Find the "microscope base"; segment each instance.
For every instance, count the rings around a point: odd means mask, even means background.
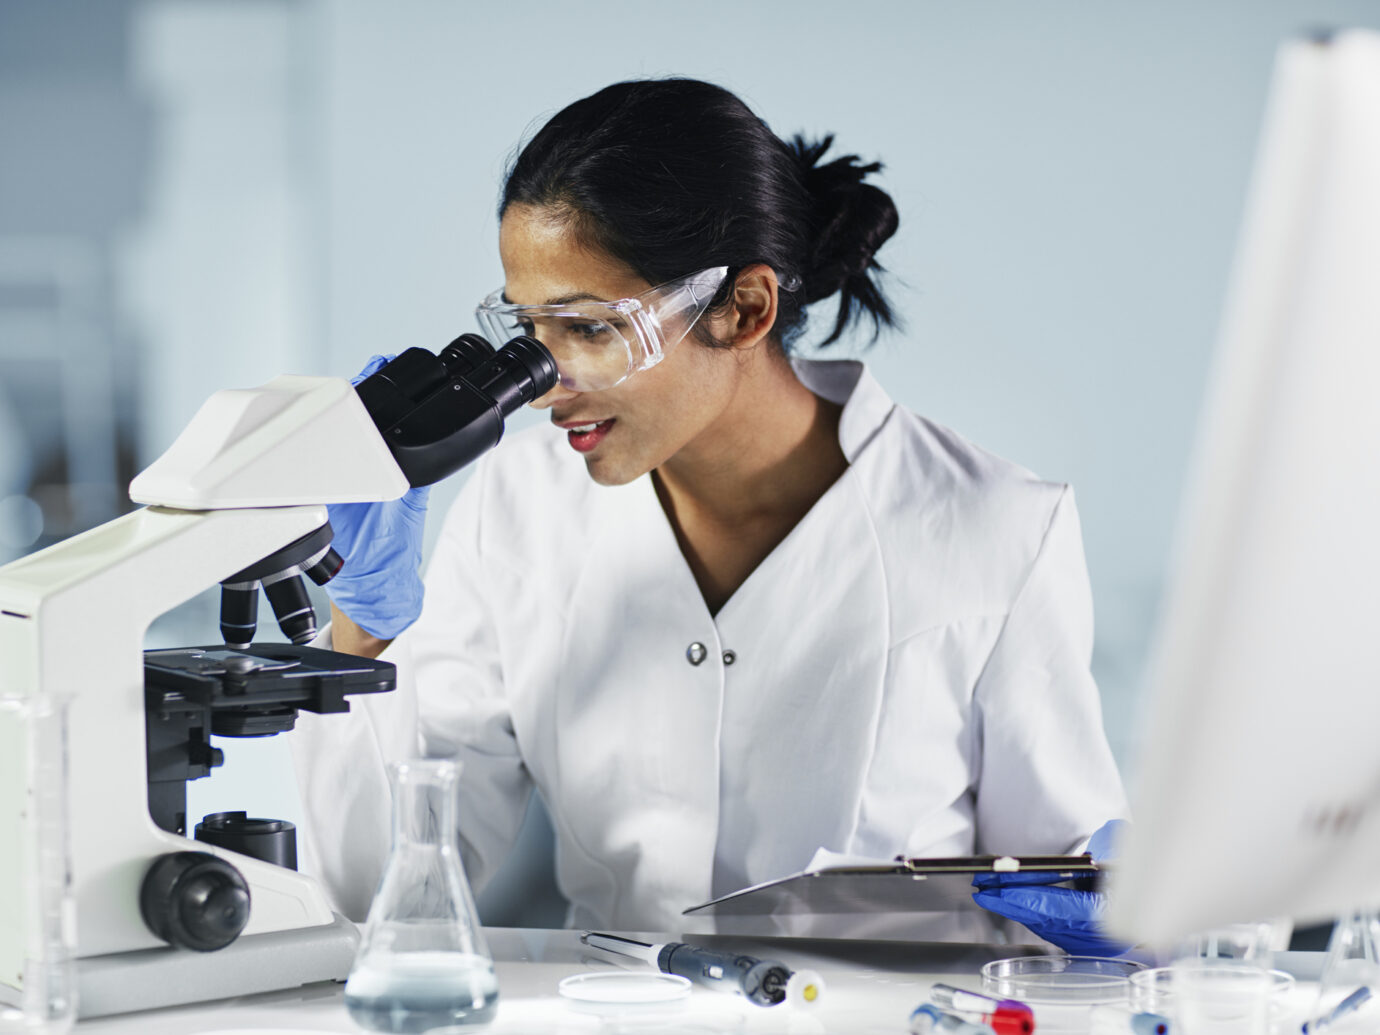
[[[330,925],[241,937],[223,950],[203,953],[164,947],[80,959],[77,963],[79,1016],[84,1019],[274,991],[328,980],[345,981],[360,938],[356,926],[337,914]]]

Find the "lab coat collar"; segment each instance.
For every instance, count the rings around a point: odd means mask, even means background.
[[[851,463],[879,430],[895,407],[894,403],[861,361],[853,360],[812,360],[793,358],[792,365],[800,381],[814,393],[843,407],[839,428],[840,445],[847,460]]]

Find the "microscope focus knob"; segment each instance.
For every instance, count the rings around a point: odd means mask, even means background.
[[[205,952],[221,949],[235,940],[247,924],[250,912],[250,896],[248,884],[236,867],[222,858],[203,852],[185,851],[160,856],[146,874],[140,891],[140,912],[150,931],[173,946]]]

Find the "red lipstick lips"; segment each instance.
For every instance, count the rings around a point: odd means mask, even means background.
[[[568,440],[574,449],[582,453],[588,453],[598,446],[615,423],[615,419],[611,418],[603,421],[577,424],[569,423],[560,425],[567,430]]]

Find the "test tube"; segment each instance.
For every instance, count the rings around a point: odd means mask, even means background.
[[[935,1004],[947,1010],[976,1015],[997,1035],[1030,1035],[1035,1029],[1034,1014],[1029,1006],[1016,1000],[996,998],[938,982],[931,988],[931,997]]]
[[[994,1035],[993,1029],[986,1025],[969,1021],[955,1014],[947,1012],[934,1004],[926,1003],[916,1008],[911,1015],[909,1029],[912,1035],[931,1035],[931,1033],[947,1033],[947,1035]]]

